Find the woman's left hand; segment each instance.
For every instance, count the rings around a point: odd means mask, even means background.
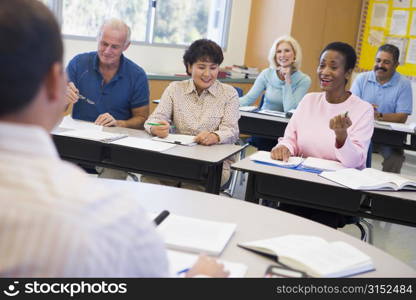
[[[335,132],[336,138],[336,144],[337,148],[341,148],[343,146],[348,135],[347,130],[352,124],[352,123],[350,119],[347,115],[348,114],[341,114],[332,118],[329,123],[329,127]]]
[[[207,146],[211,145],[216,144],[219,142],[218,137],[217,135],[211,132],[206,131],[202,131],[196,136],[195,141],[196,142],[199,144],[205,145]]]
[[[283,68],[282,66],[282,69],[281,67],[279,71],[282,76],[285,80],[285,81],[287,84],[291,84],[291,80],[292,66],[290,66]]]

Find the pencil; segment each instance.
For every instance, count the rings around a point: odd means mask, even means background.
[[[156,126],[166,126],[166,124],[154,123],[146,123],[147,125]],[[177,127],[173,125],[169,126],[172,128],[176,128]]]

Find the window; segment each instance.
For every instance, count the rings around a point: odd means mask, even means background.
[[[62,26],[62,33],[68,36],[95,39],[100,25],[106,19],[112,17],[123,19],[132,29],[132,41],[144,43],[181,46],[186,45],[199,38],[208,38],[214,40],[224,48],[226,45],[231,4],[231,0],[92,0],[88,1],[82,0],[42,0],[55,12]]]

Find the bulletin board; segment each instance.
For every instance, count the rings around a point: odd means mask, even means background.
[[[357,44],[358,62],[358,71],[367,71],[373,69],[376,53],[379,46],[386,43],[392,44],[396,46],[400,49],[400,54],[398,72],[413,79],[416,79],[416,0],[364,0],[361,21],[359,39]]]

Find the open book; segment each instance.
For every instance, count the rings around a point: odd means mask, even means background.
[[[296,157],[291,156],[287,162],[272,159],[269,152],[263,151],[259,151],[250,156],[251,160],[256,162],[265,164],[273,166],[277,166],[287,168],[302,170],[306,171],[310,170],[323,171],[332,171],[346,168],[342,164],[336,161],[328,160],[319,158],[309,157],[308,158]]]
[[[157,137],[153,137],[153,140],[164,142],[183,145],[190,146],[196,145],[195,138],[196,137],[191,135],[177,134],[169,134],[167,137],[163,138]]]
[[[416,182],[392,173],[385,172],[371,168],[360,170],[348,168],[334,172],[322,172],[320,176],[332,181],[353,189],[358,190],[398,190],[405,189],[416,190]]]
[[[57,135],[72,137],[96,141],[107,143],[109,143],[116,140],[124,138],[128,136],[127,134],[111,133],[93,129],[79,129],[75,130],[71,130],[53,133]]]
[[[416,123],[413,122],[408,124],[398,123],[382,121],[375,121],[376,124],[388,127],[394,130],[411,133],[415,133],[416,127]]]
[[[243,248],[271,256],[277,256],[278,261],[292,268],[306,272],[309,275],[315,277],[343,277],[374,270],[374,267],[371,258],[356,248],[342,241],[332,242],[328,242],[321,238],[313,236],[295,235],[288,235],[267,239],[237,244]]]
[[[167,247],[173,250],[178,250],[199,253],[203,252],[204,253],[217,256],[222,252],[236,229],[236,224],[199,219],[171,214],[155,229],[161,234]]]

